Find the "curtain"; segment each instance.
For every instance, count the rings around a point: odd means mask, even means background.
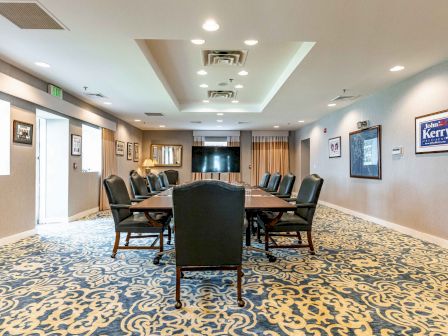
[[[240,145],[240,137],[238,136],[231,136],[227,137],[227,146],[230,147],[239,147]],[[229,173],[228,176],[228,180],[226,180],[230,183],[235,182],[240,182],[241,180],[241,174],[239,173]]]
[[[288,136],[252,136],[252,173],[251,180],[252,184],[258,183],[263,173],[267,171],[271,173],[279,172],[283,175],[289,172],[289,151]]]
[[[100,198],[99,207],[100,211],[109,209],[109,205],[105,191],[103,185],[103,180],[107,177],[112,174],[116,174],[117,169],[117,165],[115,153],[115,132],[104,128],[102,130],[102,169],[101,173],[100,194]]]

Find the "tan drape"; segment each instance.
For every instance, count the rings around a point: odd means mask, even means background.
[[[238,136],[229,136],[227,142],[227,146],[230,147],[239,147],[240,145],[240,137]],[[241,180],[241,174],[239,173],[229,173],[228,176],[228,181],[229,183],[236,182],[240,182]]]
[[[100,195],[99,210],[105,210],[109,209],[109,205],[105,191],[103,185],[103,180],[107,177],[112,174],[116,174],[117,168],[117,163],[115,153],[115,132],[104,128],[102,130],[102,167],[100,189]]]
[[[283,175],[289,171],[289,151],[288,136],[252,136],[252,170],[251,183],[254,184],[258,183],[263,173],[267,171],[271,173],[279,172]]]

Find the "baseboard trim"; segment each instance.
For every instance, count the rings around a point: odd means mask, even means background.
[[[37,234],[36,228],[31,230],[25,231],[12,235],[2,238],[0,238],[0,246],[6,245],[9,244],[14,243],[22,239],[26,238],[35,234]]]
[[[435,236],[410,228],[391,222],[375,217],[356,211],[351,209],[345,208],[335,204],[329,202],[323,201],[318,202],[323,205],[340,211],[353,216],[372,222],[394,230],[404,234],[406,234],[418,239],[432,243],[436,244],[444,248],[448,248],[448,240]]]
[[[74,221],[75,221],[84,217],[98,212],[99,211],[99,207],[96,207],[94,208],[80,212],[74,215],[69,217],[68,220],[69,222]]]

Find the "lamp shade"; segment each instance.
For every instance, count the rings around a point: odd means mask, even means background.
[[[142,166],[145,167],[153,167],[154,165],[154,161],[152,159],[148,158],[146,159],[145,159]]]

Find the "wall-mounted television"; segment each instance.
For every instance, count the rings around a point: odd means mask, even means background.
[[[192,146],[192,172],[200,172],[204,173],[211,172],[219,173],[234,172],[240,172],[240,147],[222,147],[200,146]]]

